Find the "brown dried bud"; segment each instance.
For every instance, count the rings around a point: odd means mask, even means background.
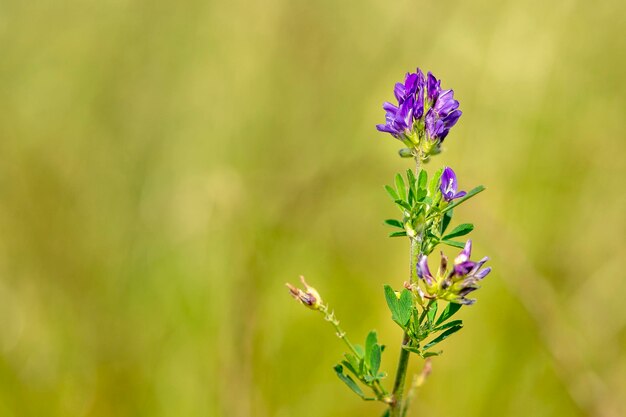
[[[291,295],[297,300],[306,306],[314,310],[318,310],[322,304],[321,298],[319,294],[315,288],[309,286],[306,282],[303,276],[301,276],[300,279],[304,288],[304,290],[298,288],[288,283],[286,285],[288,288]]]

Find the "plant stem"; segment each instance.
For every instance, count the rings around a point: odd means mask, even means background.
[[[390,417],[399,417],[402,409],[404,386],[409,362],[410,352],[401,347],[401,350],[393,390],[392,392],[393,400],[390,406]],[[405,331],[402,342],[402,346],[409,342],[409,336]]]
[[[404,403],[403,399],[405,382],[409,364],[410,352],[403,348],[410,340],[409,336],[405,330],[403,337],[392,395],[393,400],[390,406],[390,417],[400,417]],[[416,261],[420,255],[421,251],[422,231],[416,238],[410,238],[410,244],[409,261],[410,265],[409,276],[411,284],[415,281],[415,269]],[[415,156],[415,176],[419,177],[420,161],[419,156]]]
[[[328,312],[328,305],[321,305],[319,311],[325,316],[325,320],[331,323],[335,329],[337,337],[344,341],[347,346],[351,352],[357,356],[359,356],[359,354],[354,346],[347,337],[345,331],[340,327],[338,319],[335,317],[334,312]]]

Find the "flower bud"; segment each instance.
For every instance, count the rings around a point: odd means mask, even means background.
[[[315,288],[309,286],[306,282],[303,276],[301,276],[300,279],[304,288],[304,290],[298,288],[288,283],[286,283],[291,295],[297,300],[307,307],[314,310],[319,310],[322,304],[321,297]]]
[[[403,158],[410,158],[414,157],[414,154],[412,149],[407,148],[403,148],[398,151],[399,156]]]

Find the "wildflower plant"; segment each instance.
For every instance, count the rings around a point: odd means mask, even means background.
[[[396,103],[385,102],[383,106],[386,122],[376,126],[379,131],[388,133],[404,145],[398,154],[404,158],[412,158],[415,162],[415,169],[408,169],[404,175],[396,174],[392,185],[385,186],[386,191],[400,212],[399,218],[384,220],[393,229],[389,236],[407,238],[409,244],[410,270],[409,279],[401,286],[384,285],[384,297],[391,313],[391,318],[403,331],[398,364],[391,388],[386,387],[387,373],[381,370],[381,358],[386,346],[379,343],[376,331],[370,331],[362,345],[351,343],[333,312],[317,291],[301,277],[303,289],[287,284],[292,296],[305,306],[320,313],[334,326],[338,337],[344,341],[349,350],[334,368],[338,377],[355,393],[364,400],[381,402],[387,405],[383,417],[398,417],[407,415],[414,388],[422,384],[431,370],[431,357],[441,355],[440,344],[463,327],[462,320],[452,318],[463,306],[470,306],[477,300],[469,298],[492,269],[484,266],[488,259],[484,257],[477,262],[471,259],[472,242],[457,240],[471,233],[474,227],[471,223],[462,223],[452,227],[452,217],[456,208],[485,189],[480,185],[467,192],[460,190],[455,172],[449,167],[443,167],[430,175],[420,166],[442,151],[442,144],[462,114],[451,90],[442,90],[441,81],[429,72],[425,77],[419,67],[415,73],[407,73],[403,83],[396,83],[394,90]],[[411,353],[426,360],[421,374],[415,377],[413,385],[405,397],[405,383]],[[437,267],[429,266],[429,255],[442,246],[462,249],[450,262],[441,250]]]

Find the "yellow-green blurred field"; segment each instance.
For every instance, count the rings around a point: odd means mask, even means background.
[[[270,0],[266,1],[6,1],[0,6],[0,416],[134,416],[315,417],[380,416],[383,406],[360,401],[335,377],[332,367],[345,351],[328,324],[291,300],[283,284],[305,274],[333,307],[352,339],[361,339],[374,327],[388,346],[382,367],[393,374],[401,335],[385,307],[382,284],[401,285],[408,273],[406,241],[388,238],[382,220],[397,214],[382,187],[411,164],[395,156],[400,143],[374,129],[384,119],[381,102],[391,99],[393,83],[418,65],[442,78],[444,87],[454,89],[464,114],[445,142],[447,150],[427,168],[451,165],[458,173],[462,190],[483,183],[489,190],[456,211],[455,222],[474,221],[475,254],[490,256],[494,270],[478,293],[479,303],[461,312],[466,329],[444,343],[428,383],[419,391],[410,416],[626,416],[626,138],[626,2],[572,0],[395,2]],[[411,374],[419,371],[419,361],[412,357]]]

